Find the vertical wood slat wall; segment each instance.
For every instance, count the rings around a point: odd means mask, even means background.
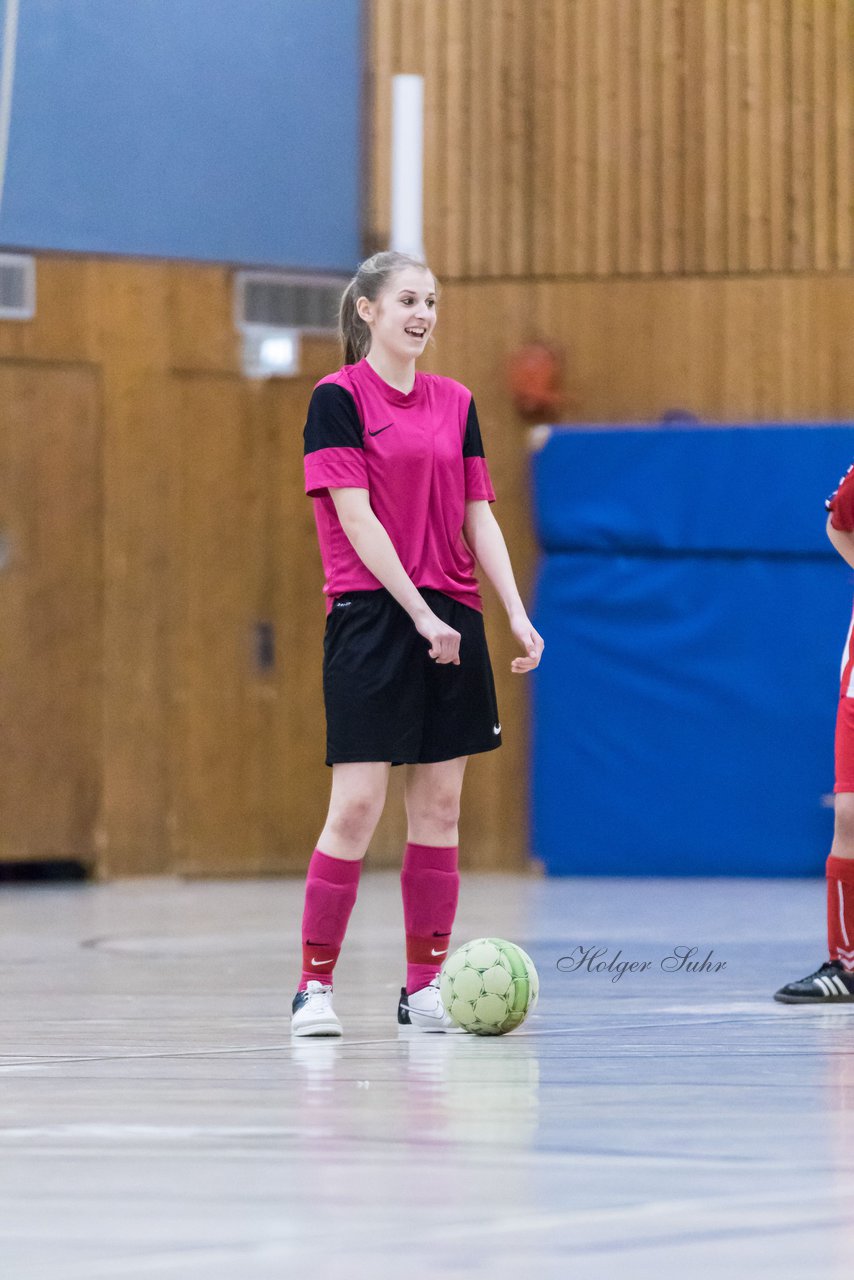
[[[387,244],[389,196],[390,76],[401,71],[426,75],[425,240],[436,271],[449,279],[628,276],[848,271],[854,268],[854,90],[854,6],[850,0],[535,0],[372,0],[373,133],[369,241]]]

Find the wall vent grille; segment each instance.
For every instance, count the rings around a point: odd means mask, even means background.
[[[299,330],[304,333],[330,334],[336,332],[339,301],[347,281],[328,277],[286,276],[282,274],[244,271],[235,274],[235,318],[238,329],[244,330],[248,327],[282,330]]]
[[[0,254],[0,319],[19,320],[30,320],[35,316],[36,304],[36,282],[35,259],[31,256],[7,254]]]

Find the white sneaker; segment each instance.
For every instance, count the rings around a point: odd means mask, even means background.
[[[332,1007],[332,986],[311,979],[305,989],[297,992],[292,1004],[292,1012],[291,1035],[296,1036],[342,1036],[343,1028]]]
[[[462,1028],[456,1025],[444,1009],[439,988],[438,974],[427,986],[409,994],[402,987],[398,1008],[398,1024],[402,1026],[425,1032],[461,1032]]]

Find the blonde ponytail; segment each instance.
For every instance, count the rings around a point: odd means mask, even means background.
[[[344,353],[344,363],[348,365],[357,363],[367,355],[371,341],[370,328],[357,312],[356,304],[358,296],[367,296],[357,291],[357,277],[354,277],[348,285],[341,298],[339,317],[339,333]]]

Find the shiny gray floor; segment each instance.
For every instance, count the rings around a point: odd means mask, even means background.
[[[822,882],[574,880],[466,876],[454,942],[489,933],[512,938],[530,950],[542,977],[540,1007],[520,1031],[499,1039],[423,1036],[399,1040],[394,1015],[401,974],[402,927],[396,876],[366,873],[337,977],[336,1004],[347,1031],[343,1042],[289,1042],[287,1013],[294,984],[302,887],[298,882],[185,883],[171,881],[0,890],[3,1043],[0,1058],[0,1272],[5,1280],[88,1280],[157,1277],[178,1280],[270,1280],[301,1275],[333,1280],[439,1277],[619,1277],[624,1280],[850,1277],[854,1247],[854,1005],[822,1010],[778,1006],[769,997],[781,982],[807,973],[824,958]],[[589,946],[607,949],[604,960],[651,962],[644,972],[567,971],[564,957]],[[718,972],[664,972],[660,964],[681,945],[726,966]]]

